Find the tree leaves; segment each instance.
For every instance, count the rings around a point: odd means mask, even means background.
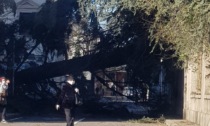
[[[151,24],[149,28],[150,35],[149,36],[150,40],[159,43],[171,44],[173,47],[169,49],[175,50],[175,56],[177,56],[181,62],[185,62],[190,58],[198,53],[202,50],[208,52],[209,52],[209,34],[210,12],[209,14],[210,8],[210,2],[204,0],[200,1],[192,0],[170,0],[172,1],[164,0],[120,0],[122,1],[115,0],[115,2],[112,0],[111,3],[107,2],[108,3],[103,3],[103,6],[109,6],[109,8],[118,8],[122,6],[123,9],[128,9],[134,12],[134,13],[138,10],[142,10],[145,14],[149,15],[153,15],[153,19]],[[97,6],[102,6],[100,1],[100,4]],[[112,18],[117,18],[116,16]],[[97,2],[94,4],[97,5]]]
[[[0,0],[0,15],[5,13],[6,12],[15,12],[16,6],[15,1],[13,0]]]

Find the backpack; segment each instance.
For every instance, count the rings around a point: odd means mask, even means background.
[[[83,104],[83,100],[82,99],[78,93],[76,93],[75,96],[75,105],[79,106]]]

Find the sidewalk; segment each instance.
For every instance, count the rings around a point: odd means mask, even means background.
[[[200,126],[197,124],[193,123],[186,120],[181,120],[183,119],[178,120],[174,119],[166,119],[166,122],[165,122],[167,126]]]

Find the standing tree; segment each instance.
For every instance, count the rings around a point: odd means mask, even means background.
[[[99,12],[106,12],[103,9],[107,10],[107,8],[114,8],[115,12],[119,9],[123,9],[127,8],[135,13],[140,10],[146,14],[153,16],[152,20],[148,20],[150,24],[148,29],[149,35],[150,40],[155,42],[160,45],[161,49],[167,51],[171,50],[175,51],[171,57],[178,57],[179,65],[184,66],[182,63],[188,61],[188,59],[194,59],[194,57],[199,56],[201,52],[205,52],[209,53],[209,13],[209,6],[210,4],[208,0],[202,0],[198,1],[190,0],[163,0],[159,1],[153,0],[125,0],[117,1],[119,0],[103,1],[96,1],[96,6],[92,6],[92,0],[86,0],[85,2],[79,1],[82,8],[91,8],[95,10],[99,9]],[[96,8],[97,4],[98,5],[102,5],[101,8]],[[97,15],[101,17],[100,13]],[[87,2],[89,4],[83,4]],[[167,44],[169,46],[164,46]],[[147,21],[143,23],[147,23]]]
[[[0,5],[0,14],[1,16],[0,17],[4,15],[1,14],[9,13],[14,12],[12,13],[16,14],[14,13],[16,9],[16,5],[14,0],[1,0]]]

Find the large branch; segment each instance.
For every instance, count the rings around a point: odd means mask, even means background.
[[[121,65],[126,64],[127,60],[127,56],[128,57],[133,54],[127,50],[129,49],[123,48],[119,49],[115,49],[114,51],[110,52],[94,54],[95,55],[89,55],[69,60],[62,61],[58,62],[50,63],[37,67],[27,69],[20,71],[15,74],[15,81],[19,83],[23,83],[34,82],[42,80],[48,78],[56,77],[64,75],[68,73],[79,73],[83,71],[89,70],[92,71],[100,69],[104,69],[104,68],[117,66]]]

